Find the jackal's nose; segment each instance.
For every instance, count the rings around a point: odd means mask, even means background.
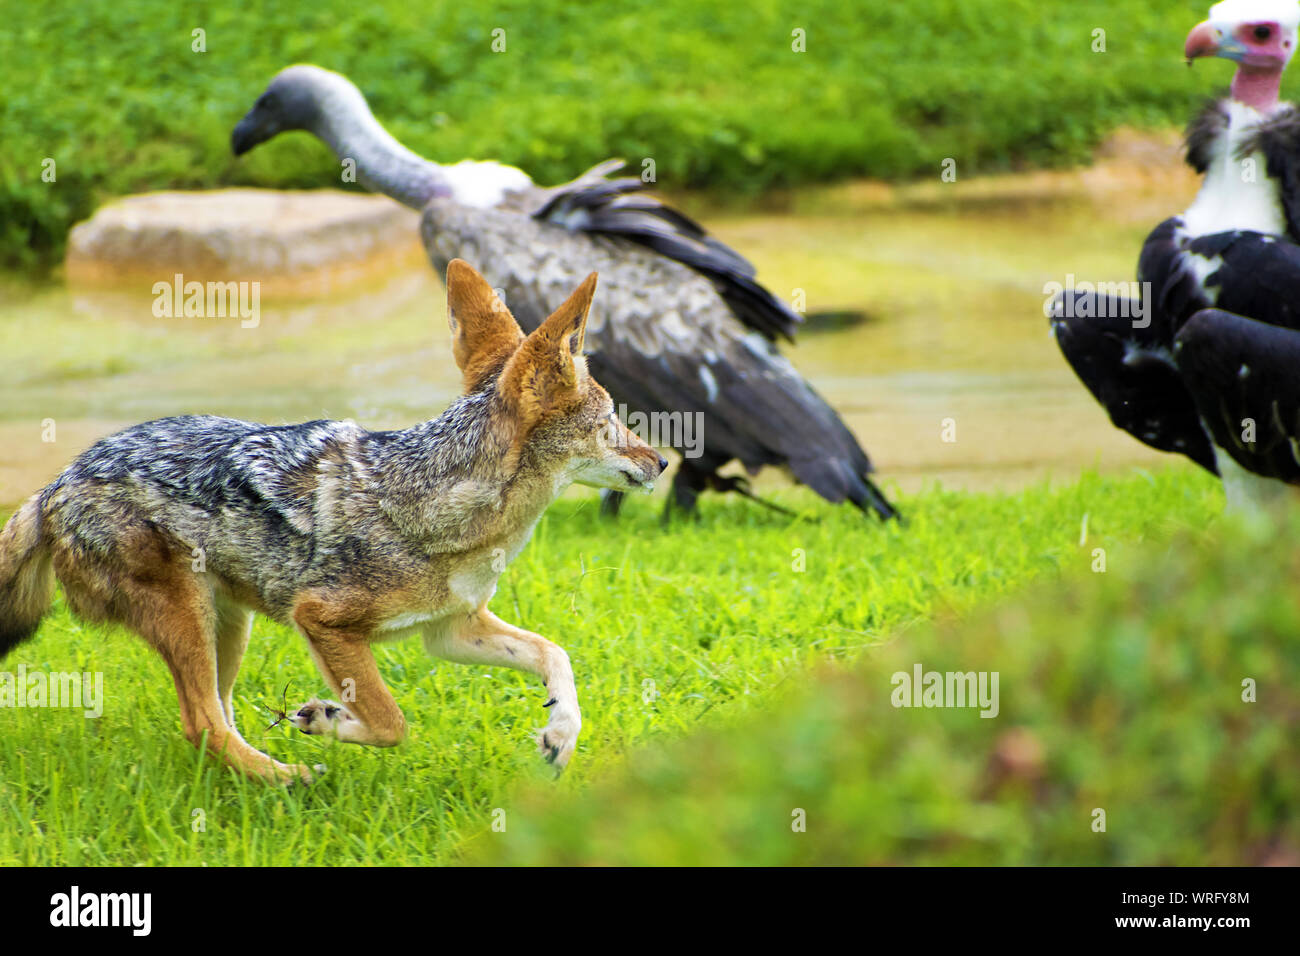
[[[660,474],[667,468],[668,462],[666,458],[662,454],[658,454],[658,463]]]

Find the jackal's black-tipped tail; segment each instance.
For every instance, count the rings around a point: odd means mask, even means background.
[[[0,658],[33,635],[53,599],[54,578],[48,548],[41,542],[39,515],[39,497],[32,497],[14,514],[0,532]]]

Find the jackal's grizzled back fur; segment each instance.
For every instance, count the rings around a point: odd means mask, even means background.
[[[285,621],[296,592],[401,574],[436,551],[453,550],[475,529],[475,471],[500,456],[484,453],[494,445],[490,417],[496,393],[489,387],[457,400],[438,418],[402,431],[370,432],[349,421],[318,421],[285,426],[264,425],[213,416],[181,416],[145,423],[107,437],[86,451],[37,497],[40,517],[59,554],[76,554],[80,564],[94,564],[105,595],[121,569],[120,552],[131,528],[159,536],[179,559],[256,594],[259,610]],[[103,602],[68,592],[74,611],[92,619],[115,616],[93,606]]]
[[[41,619],[52,601],[54,581],[49,552],[42,544],[39,496],[33,496],[17,511],[0,532],[0,658],[34,634]]]
[[[456,551],[475,531],[478,518],[497,501],[489,481],[477,482],[481,470],[498,462],[504,452],[490,422],[497,393],[489,385],[456,401],[438,418],[401,431],[369,432],[349,421],[317,421],[281,427],[211,416],[181,416],[144,423],[106,437],[81,454],[57,479],[22,506],[0,533],[0,656],[32,635],[53,597],[54,570],[65,565],[94,569],[66,594],[72,609],[89,620],[117,619],[111,608],[129,570],[123,554],[143,537],[157,542],[179,560],[249,589],[263,613],[284,620],[296,591],[406,572],[435,552]]]

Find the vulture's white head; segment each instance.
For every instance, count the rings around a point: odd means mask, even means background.
[[[1233,84],[1234,98],[1263,112],[1277,105],[1277,92],[1282,73],[1296,51],[1300,26],[1300,3],[1295,0],[1224,0],[1210,8],[1208,20],[1195,27],[1188,36],[1184,52],[1189,64],[1198,57],[1220,57],[1237,63],[1238,69]]]

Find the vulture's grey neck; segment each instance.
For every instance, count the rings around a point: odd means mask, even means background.
[[[357,179],[369,189],[382,193],[408,206],[420,209],[433,197],[450,195],[451,188],[440,166],[419,156],[401,144],[379,124],[360,95],[348,96],[346,91],[329,91],[320,98],[318,121],[309,129],[334,150],[341,162],[354,161]]]
[[[471,207],[488,208],[497,205],[510,195],[535,188],[530,178],[519,169],[491,161],[465,161],[446,166],[424,159],[398,142],[375,118],[360,91],[342,76],[331,76],[328,81],[313,84],[314,116],[305,127],[329,145],[341,161],[354,160],[358,180],[368,188],[386,195],[416,209],[422,209],[432,198],[448,198]]]

